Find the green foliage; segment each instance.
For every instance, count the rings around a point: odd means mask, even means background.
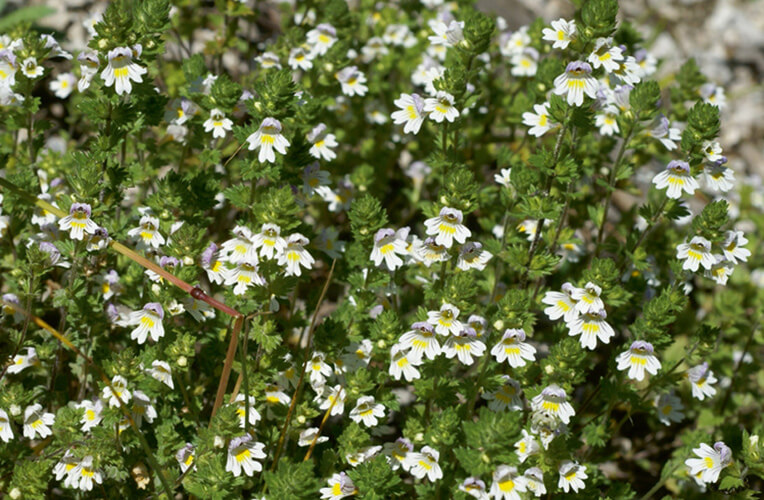
[[[764,478],[760,425],[761,345],[763,204],[753,182],[719,197],[711,182],[719,153],[720,115],[700,66],[692,60],[657,83],[643,54],[652,40],[638,20],[620,19],[617,0],[574,0],[576,31],[564,49],[550,39],[542,18],[513,31],[466,0],[423,9],[420,2],[321,0],[278,6],[272,2],[113,0],[85,45],[56,31],[55,39],[74,53],[71,60],[45,35],[45,7],[15,7],[0,22],[3,129],[0,133],[0,293],[0,352],[0,491],[10,498],[87,497],[318,498],[323,487],[358,499],[472,498],[462,487],[466,478],[493,486],[504,467],[542,471],[548,497],[561,496],[560,469],[565,461],[578,462],[588,475],[575,498],[639,499],[647,493],[693,499],[701,494],[684,463],[702,443],[725,442],[733,456],[706,494],[754,498]],[[617,47],[625,58],[617,68],[592,68],[600,92],[575,103],[557,83],[571,61],[592,61]],[[651,180],[671,160],[687,161],[701,186],[672,198]],[[650,342],[655,360],[641,379],[623,367],[640,355],[628,350],[636,340]],[[679,257],[696,235],[710,241],[709,255]],[[37,403],[43,416],[32,439],[25,413]],[[76,202],[90,205],[89,221],[65,218]],[[60,82],[70,72],[81,87],[62,98]],[[93,490],[82,480],[84,460],[92,460]],[[129,420],[110,395],[110,383],[121,394]],[[444,208],[460,210],[463,217],[436,219]],[[384,227],[392,232],[384,244],[374,237]],[[108,230],[108,241],[93,236],[95,226]],[[77,60],[88,49],[98,65]],[[729,242],[742,229],[749,243]]]

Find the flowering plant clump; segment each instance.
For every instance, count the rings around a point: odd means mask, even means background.
[[[577,0],[575,15],[510,29],[508,20],[478,11],[470,1],[227,1],[113,0],[85,20],[86,39],[79,41],[44,28],[45,8],[25,7],[0,20],[0,249],[0,490],[10,498],[396,498],[457,499],[701,497],[709,492],[754,499],[764,483],[761,411],[764,292],[764,197],[744,170],[730,167],[719,140],[722,93],[691,61],[657,82],[657,61],[637,27],[618,17],[617,0]]]

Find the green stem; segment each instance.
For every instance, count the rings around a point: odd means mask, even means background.
[[[656,492],[668,481],[673,473],[679,466],[681,464],[675,464],[670,471],[665,474],[647,493],[640,498],[640,500],[647,500],[651,499]]]
[[[615,161],[612,166],[610,172],[608,184],[608,189],[602,218],[599,226],[594,256],[598,258],[604,234],[604,227],[606,223],[608,213],[611,203],[612,195],[615,189],[615,183],[617,178],[617,174],[622,160],[626,150],[636,128],[637,117],[635,116],[628,133],[622,142]]]
[[[629,254],[633,255],[644,241],[648,234],[662,217],[664,208],[668,201],[669,197],[664,197],[663,201],[652,218],[648,221],[648,225],[642,233],[632,249],[630,250]],[[627,254],[619,267],[619,272],[623,271],[628,261],[628,254]]]
[[[537,222],[535,235],[530,247],[527,260],[527,265],[521,280],[523,289],[527,283],[532,260],[537,249],[546,219],[543,217]],[[553,157],[553,167],[557,165],[562,144],[565,135],[569,124],[568,116],[566,115],[563,124],[556,141]],[[554,174],[550,174],[544,189],[544,194],[547,195],[551,189],[554,177]]]
[[[240,360],[243,379],[245,418],[245,433],[250,434],[250,428],[249,417],[250,413],[249,396],[249,382],[247,362],[247,351],[249,327],[252,321],[248,321],[244,328],[244,336],[242,340],[243,343],[241,351],[241,360]]]
[[[743,364],[743,360],[752,342],[754,335],[758,328],[758,322],[752,327],[741,356],[736,365],[730,380],[730,389],[726,390],[724,398],[721,404],[721,409],[719,414],[723,415],[726,406],[729,401],[732,391],[731,389],[739,370]]]

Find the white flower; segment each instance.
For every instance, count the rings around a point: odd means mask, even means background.
[[[472,234],[470,230],[462,224],[463,218],[462,211],[448,207],[443,207],[440,211],[439,216],[425,220],[426,234],[435,237],[435,243],[450,248],[455,240],[459,243],[464,243]]]
[[[681,140],[681,134],[679,129],[675,128],[670,128],[669,120],[661,114],[654,122],[651,128],[646,130],[646,134],[651,137],[658,139],[668,151],[672,151],[677,148],[676,141]]]
[[[601,300],[600,295],[602,291],[600,287],[591,282],[587,282],[584,288],[574,288],[571,293],[571,298],[577,302],[575,306],[579,313],[594,313],[604,308],[604,302]]]
[[[683,190],[692,196],[693,192],[700,187],[697,181],[691,174],[689,165],[686,161],[672,160],[663,171],[659,173],[654,177],[652,182],[655,184],[657,189],[663,189],[668,187],[666,194],[669,198],[676,199],[680,198]]]
[[[238,225],[232,230],[234,237],[224,242],[221,247],[222,259],[234,264],[243,262],[258,263],[258,258],[257,249],[253,243],[254,238],[250,229],[244,226]],[[220,271],[225,280],[225,268]]]
[[[619,133],[619,127],[616,119],[619,113],[618,108],[612,105],[608,105],[595,115],[595,124],[599,129],[600,134],[608,136]]]
[[[532,492],[537,497],[543,496],[547,491],[544,482],[542,470],[537,467],[533,467],[526,470],[524,474],[524,477],[526,481],[526,487],[527,491]]]
[[[329,183],[329,174],[327,171],[321,170],[317,161],[304,168],[302,176],[303,180],[303,191],[306,196],[310,197],[316,192],[317,188],[327,186]]]
[[[320,429],[316,427],[313,427],[306,429],[299,434],[298,445],[302,447],[310,446],[315,438],[317,444],[322,443],[327,441],[330,439],[326,436],[322,436],[316,437]]]
[[[286,275],[291,276],[293,275],[300,276],[302,271],[300,266],[304,267],[308,270],[310,270],[315,261],[311,254],[303,247],[309,243],[309,240],[299,233],[294,233],[287,238],[287,244],[282,254],[278,258],[278,264],[282,266],[286,265]]]
[[[247,416],[247,408],[249,411],[249,424],[252,426],[256,425],[260,420],[261,416],[255,408],[255,397],[250,395],[247,399],[248,401],[248,405],[245,404],[245,395],[240,393],[237,396],[233,403],[236,407],[236,412],[240,421],[240,428],[246,428]]]
[[[536,137],[540,137],[557,124],[551,120],[549,116],[549,103],[547,102],[533,105],[534,113],[528,112],[524,112],[522,116],[523,124],[530,127],[528,133]]]
[[[570,336],[574,336],[581,335],[580,342],[582,347],[594,350],[597,344],[597,339],[606,344],[608,344],[615,333],[611,325],[606,322],[607,315],[605,310],[602,309],[596,312],[586,313],[579,316],[571,322],[567,322]]]
[[[21,72],[28,78],[33,79],[43,75],[44,71],[44,68],[38,64],[36,58],[32,57],[27,57],[21,64]]]
[[[364,62],[368,63],[380,57],[388,54],[389,50],[386,45],[382,37],[374,36],[369,39],[361,50]]]
[[[54,93],[55,96],[61,99],[66,99],[72,92],[77,82],[76,77],[70,72],[58,74],[55,80],[52,80],[49,85],[50,90]]]
[[[620,67],[619,61],[624,59],[621,48],[617,46],[610,46],[612,42],[612,38],[598,38],[593,51],[586,60],[594,65],[592,66],[596,69],[603,67],[607,73],[615,71]]]
[[[339,474],[334,473],[328,481],[328,487],[320,489],[321,499],[326,499],[337,500],[356,494],[358,491],[353,482],[347,474],[341,471]]]
[[[0,408],[0,438],[3,442],[8,443],[13,437],[13,433],[10,422],[10,419],[6,411]]]
[[[711,269],[715,261],[711,251],[711,243],[706,239],[700,236],[694,236],[689,244],[683,243],[677,246],[677,259],[684,260],[682,268],[685,270],[691,270],[696,273],[700,265],[707,270]]]
[[[337,212],[349,209],[353,199],[354,187],[348,180],[341,180],[334,191],[327,186],[319,186],[315,191],[322,197],[325,202],[329,203],[328,208],[329,212]]]
[[[566,493],[572,488],[574,492],[578,492],[581,489],[585,488],[585,484],[583,480],[589,478],[585,472],[586,468],[587,467],[570,461],[564,461],[559,468],[559,476],[558,487],[563,489]]]
[[[335,28],[329,24],[324,23],[307,32],[307,39],[312,48],[312,51],[317,55],[324,55],[333,44],[337,41],[337,37]]]
[[[93,488],[93,483],[102,484],[102,476],[101,472],[95,469],[92,464],[93,457],[89,455],[83,458],[82,462],[70,472],[70,476],[76,476],[73,480],[79,489],[83,491],[91,491]]]
[[[52,472],[55,474],[55,478],[59,481],[66,476],[64,483],[64,487],[71,488],[78,488],[80,479],[78,475],[79,461],[72,454],[69,448],[61,459],[54,467]]]
[[[265,52],[260,55],[255,57],[254,60],[259,64],[261,69],[268,69],[272,68],[281,69],[281,66],[279,58],[275,53],[271,52]]]
[[[357,423],[362,423],[368,427],[372,427],[378,425],[378,419],[385,418],[384,405],[375,403],[375,398],[372,396],[364,396],[358,399],[356,406],[353,410],[351,410],[349,415],[352,420]]]
[[[309,378],[312,386],[320,386],[324,384],[327,378],[332,375],[332,368],[325,361],[325,354],[319,351],[315,351],[312,356],[308,364]]]
[[[108,52],[108,63],[106,68],[102,71],[101,76],[106,87],[115,86],[115,90],[118,95],[125,93],[131,93],[132,89],[131,81],[138,83],[142,82],[142,75],[147,73],[147,69],[138,65],[132,61],[134,53],[132,48],[126,47],[118,47]]]
[[[639,340],[632,343],[630,348],[622,353],[616,358],[618,371],[623,371],[628,369],[628,378],[639,381],[643,381],[646,371],[655,376],[661,367],[661,363],[653,353],[654,351],[652,344]]]
[[[26,368],[40,363],[37,355],[35,347],[28,347],[24,349],[24,353],[15,355],[11,360],[11,364],[7,369],[7,373],[12,374],[19,373]]]
[[[146,342],[149,334],[155,343],[165,334],[162,322],[164,316],[164,312],[160,303],[146,303],[141,310],[131,312],[123,326],[137,325],[131,332],[131,339],[137,340],[139,345]]]
[[[259,249],[259,255],[263,258],[270,259],[275,258],[282,254],[287,245],[286,240],[280,236],[282,230],[278,225],[270,223],[264,223],[261,229],[261,232],[253,236],[251,240],[254,249]]]
[[[739,262],[746,262],[751,255],[751,251],[742,247],[748,243],[748,239],[744,235],[743,231],[725,231],[725,238],[722,247],[724,257],[732,263],[736,264]]]
[[[669,426],[673,422],[679,422],[684,419],[684,415],[682,411],[684,407],[680,399],[671,392],[655,397],[654,404],[657,409],[658,418],[664,425]]]
[[[229,445],[226,466],[226,471],[232,472],[235,477],[241,476],[242,470],[248,476],[253,476],[255,471],[259,472],[262,471],[262,464],[258,461],[267,457],[264,451],[265,445],[259,442],[255,442],[252,436],[246,435],[232,439]]]
[[[275,159],[274,149],[281,154],[286,154],[286,149],[290,144],[288,140],[282,135],[282,127],[280,122],[274,118],[270,117],[266,117],[261,123],[257,131],[248,136],[246,140],[248,143],[248,150],[252,151],[259,148],[258,161],[274,163]]]
[[[511,172],[511,168],[507,168],[505,169],[501,169],[499,174],[494,174],[494,181],[498,184],[508,189],[511,185],[511,177],[510,179]]]
[[[380,267],[384,259],[386,267],[391,271],[403,266],[403,261],[399,255],[407,255],[407,245],[406,241],[399,238],[395,230],[388,228],[382,228],[375,233],[374,240],[374,244],[371,253],[370,258],[376,266]]]
[[[395,106],[401,109],[392,113],[391,116],[395,124],[405,124],[403,129],[404,133],[410,133],[417,134],[426,116],[424,109],[425,101],[416,93],[409,94],[401,93],[400,97],[394,101]]]
[[[485,269],[487,263],[492,257],[491,253],[483,249],[483,245],[478,242],[467,242],[461,247],[457,262],[457,268],[463,271],[474,269],[481,271]]]
[[[553,48],[566,49],[576,34],[576,27],[575,20],[568,21],[562,18],[551,22],[551,28],[544,28],[542,32],[543,34],[543,40],[553,42]]]
[[[288,64],[293,70],[300,69],[306,71],[312,68],[312,52],[301,46],[300,47],[291,48],[288,60]]]
[[[410,48],[418,42],[407,25],[401,24],[391,24],[386,27],[383,37],[384,42],[392,45]]]
[[[635,57],[639,70],[639,78],[645,78],[653,75],[657,68],[657,61],[656,57],[645,49],[640,49],[635,52]]]
[[[641,80],[641,69],[634,56],[628,56],[624,59],[623,59],[617,63],[618,67],[611,73],[625,85],[634,85]]]
[[[129,236],[138,240],[138,248],[145,249],[150,247],[157,248],[165,243],[165,238],[159,233],[159,219],[153,216],[147,214],[142,216],[139,222],[139,226],[128,231],[128,236]]]
[[[499,42],[501,54],[508,57],[516,53],[522,51],[525,47],[529,46],[531,42],[531,38],[528,32],[528,26],[522,26],[517,31],[510,33],[506,33],[502,35]]]
[[[459,490],[464,492],[476,499],[481,500],[489,500],[489,497],[485,482],[484,482],[477,477],[467,477],[459,486]]]
[[[315,400],[320,401],[319,409],[324,410],[328,410],[331,406],[330,416],[341,415],[344,413],[344,403],[347,393],[342,387],[341,385],[336,385],[332,388],[323,385],[322,394],[317,394]]]
[[[226,269],[224,272],[224,285],[234,285],[233,292],[236,295],[244,295],[249,287],[256,285],[259,286],[265,286],[265,280],[258,272],[257,261],[239,261],[233,268]]]
[[[140,426],[144,417],[151,424],[157,416],[156,410],[153,405],[151,399],[146,394],[139,390],[133,392],[133,417],[137,425]]]
[[[512,66],[511,73],[513,76],[524,77],[531,77],[535,75],[537,70],[537,63],[539,56],[538,51],[531,47],[527,47],[520,52],[513,54],[510,61]]]
[[[18,69],[17,60],[15,55],[9,48],[0,49],[0,89],[5,92],[0,92],[0,94],[7,93],[11,94],[11,89],[14,85],[16,81],[15,75]]]
[[[194,462],[195,458],[194,453],[194,446],[187,442],[183,449],[182,447],[176,454],[176,459],[180,466],[182,473],[185,473],[187,469],[193,465],[195,470],[196,468]]]
[[[36,403],[25,408],[24,416],[23,435],[32,440],[38,433],[40,438],[44,438],[52,434],[50,427],[54,424],[55,416],[53,413],[45,412],[41,404]]]
[[[90,219],[91,211],[91,205],[83,203],[73,203],[70,208],[69,215],[62,218],[58,221],[58,225],[61,230],[70,232],[70,238],[78,240],[83,240],[85,233],[92,234],[98,229],[98,225]]]
[[[582,106],[585,94],[593,99],[596,98],[598,87],[597,80],[591,76],[592,67],[587,63],[580,61],[573,61],[567,65],[565,72],[555,78],[554,83],[554,93],[558,95],[567,96],[567,101],[569,105]]]
[[[273,404],[281,404],[285,405],[290,403],[291,399],[277,384],[267,384],[265,387],[265,399],[266,403]]]
[[[391,443],[386,443],[383,447],[383,453],[391,467],[395,471],[402,467],[405,471],[409,469],[409,463],[405,460],[414,449],[413,444],[407,439],[402,437]]]
[[[442,351],[449,360],[455,357],[462,363],[468,366],[474,364],[473,356],[482,356],[486,349],[485,344],[477,339],[477,334],[473,328],[469,327],[464,327],[459,333],[449,336],[443,346]]]
[[[539,452],[541,448],[534,436],[523,429],[522,432],[523,437],[518,441],[514,443],[520,463],[524,463],[529,456]]]
[[[460,310],[453,305],[446,303],[441,306],[439,311],[429,311],[427,322],[433,325],[437,334],[446,336],[452,334],[458,334],[463,328],[463,324],[457,320]]]
[[[443,477],[443,473],[441,468],[438,463],[439,457],[439,452],[428,446],[424,446],[420,453],[412,452],[408,454],[405,460],[409,468],[409,472],[415,477],[419,479],[426,477],[433,482]]]
[[[519,475],[516,468],[506,465],[499,465],[493,474],[493,480],[490,492],[493,499],[500,500],[520,500],[520,493],[526,491],[525,478]]]
[[[412,326],[412,330],[405,333],[399,340],[399,345],[405,349],[411,349],[411,355],[417,358],[424,356],[431,360],[435,359],[441,352],[440,346],[434,334],[433,326],[427,322],[415,322]]]
[[[452,20],[447,26],[443,21],[433,20],[429,24],[430,28],[436,34],[428,37],[429,41],[434,45],[442,45],[448,47],[452,47],[458,44],[464,39],[463,30],[465,23]]]
[[[571,322],[575,320],[579,314],[576,308],[576,301],[572,298],[572,294],[575,289],[572,284],[567,282],[562,285],[562,292],[557,292],[551,291],[546,293],[541,302],[550,306],[545,308],[544,312],[552,321],[564,316],[564,321]]]
[[[102,392],[102,399],[108,401],[110,407],[118,407],[120,400],[124,405],[132,398],[132,394],[127,388],[127,380],[123,377],[117,374],[111,381],[111,387],[107,385]]]
[[[431,119],[438,123],[442,123],[444,119],[452,123],[461,114],[454,105],[454,97],[450,94],[444,91],[437,91],[436,96],[425,99],[423,110],[428,113]]]
[[[396,380],[400,380],[403,377],[408,382],[422,377],[416,367],[422,363],[422,359],[415,354],[413,350],[408,350],[399,344],[395,344],[391,349],[390,354],[390,364],[388,374]]]
[[[718,161],[723,158],[722,153],[723,151],[721,146],[718,141],[705,141],[703,144],[702,151],[707,161],[713,163]]]
[[[713,371],[709,370],[707,361],[690,369],[685,373],[691,383],[692,391],[692,396],[700,400],[704,400],[707,397],[713,397],[716,393],[716,389],[711,385],[717,382],[717,380],[714,375]]]
[[[98,280],[101,284],[100,289],[103,295],[103,300],[107,301],[113,297],[113,296],[121,294],[124,290],[122,286],[119,282],[120,277],[114,269],[112,269],[107,272],[99,275]]]
[[[422,241],[415,237],[415,238],[411,245],[412,248],[410,252],[413,258],[423,263],[426,267],[430,267],[433,263],[447,261],[449,258],[448,249],[443,245],[436,243],[436,239],[432,237],[429,237]]]
[[[354,371],[358,369],[367,367],[371,360],[373,348],[372,342],[368,339],[364,339],[360,343],[356,342],[350,343],[345,349],[345,354],[342,355],[340,363],[342,363],[346,370]]]
[[[322,158],[327,161],[330,161],[336,158],[336,153],[331,149],[338,146],[335,135],[327,132],[326,124],[320,123],[309,132],[307,136],[308,141],[313,145],[310,149],[310,154],[314,157],[318,159]]]
[[[699,93],[705,103],[717,106],[720,110],[726,108],[726,95],[723,87],[718,86],[711,82],[709,82],[700,86]]]
[[[725,193],[731,190],[735,184],[735,178],[733,170],[718,162],[712,165],[706,166],[703,170],[703,180],[708,188]]]
[[[77,88],[79,92],[83,92],[89,88],[93,78],[97,72],[100,62],[97,54],[91,50],[87,49],[79,53],[77,58],[80,65],[80,78],[77,84]]]
[[[215,108],[210,111],[210,116],[203,124],[205,132],[209,132],[212,131],[213,138],[223,138],[226,136],[226,132],[231,130],[233,123],[230,119],[226,118],[222,111],[216,108]]]
[[[349,66],[344,68],[335,74],[335,78],[340,82],[343,94],[352,97],[356,95],[363,96],[367,93],[368,87],[364,84],[367,80],[364,73],[359,70],[356,66]]]
[[[87,432],[99,424],[102,420],[103,402],[99,399],[95,399],[94,401],[84,400],[77,405],[77,408],[85,410],[80,421],[82,425],[81,429],[83,432]]]
[[[705,484],[715,483],[718,479],[721,471],[729,465],[732,461],[732,453],[729,447],[724,443],[720,441],[714,444],[713,448],[702,442],[698,448],[692,450],[699,458],[689,458],[685,462],[689,469],[690,474],[697,477]]]
[[[575,411],[567,400],[567,395],[565,391],[555,384],[553,384],[543,389],[541,393],[532,399],[531,404],[533,410],[549,416],[557,418],[565,424],[569,423],[571,417],[575,415]]]
[[[526,361],[535,361],[536,348],[525,342],[526,336],[524,331],[520,329],[506,329],[499,343],[495,345],[491,351],[491,355],[493,355],[500,364],[506,360],[513,368],[526,366]]]
[[[522,391],[519,382],[513,379],[508,375],[503,375],[502,378],[504,381],[501,387],[494,392],[485,392],[481,397],[489,402],[488,405],[490,410],[498,412],[510,409],[514,411],[518,411],[523,409],[523,403],[520,396]]]

